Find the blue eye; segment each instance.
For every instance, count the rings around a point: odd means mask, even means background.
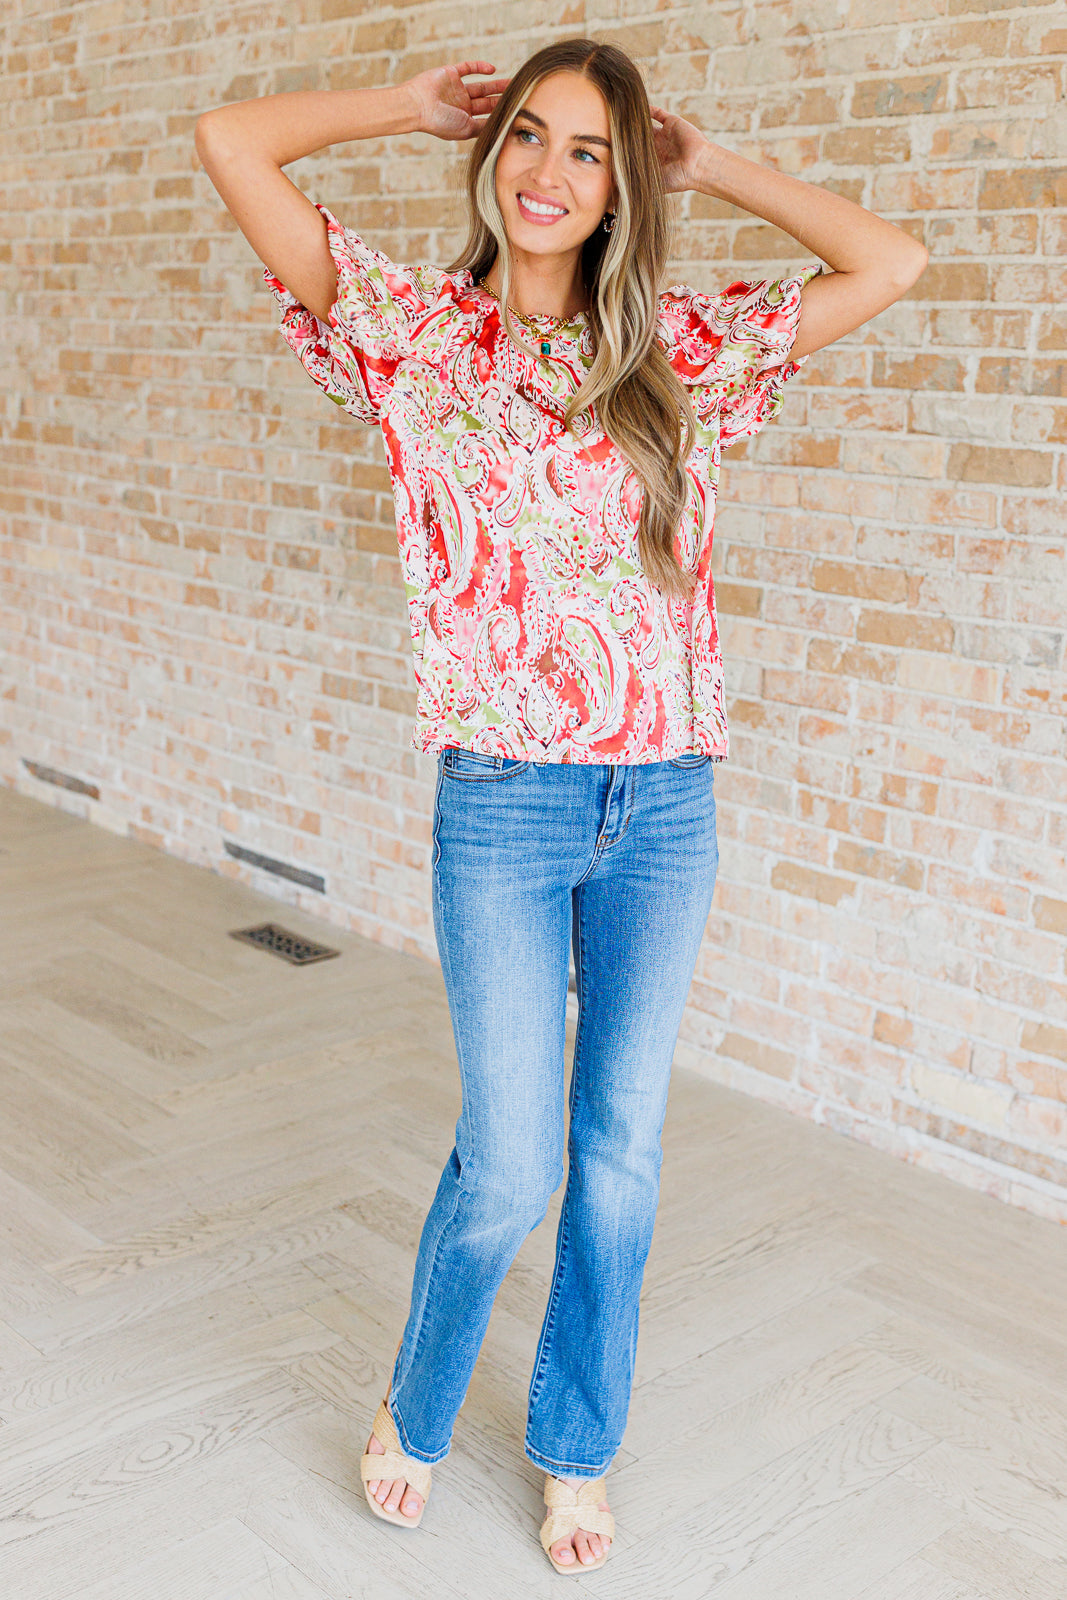
[[[522,142],[529,140],[538,141],[538,135],[534,130],[528,127],[513,128],[513,137]],[[580,147],[574,152],[576,157],[584,157],[588,159],[579,164],[600,164],[599,160],[590,150]]]

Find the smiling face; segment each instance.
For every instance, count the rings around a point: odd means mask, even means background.
[[[577,251],[614,206],[609,124],[606,104],[600,90],[583,76],[569,71],[556,73],[540,82],[515,116],[497,158],[495,173],[496,195],[510,241],[519,251],[543,255]]]

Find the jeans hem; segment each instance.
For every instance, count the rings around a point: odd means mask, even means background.
[[[576,1463],[554,1462],[536,1452],[526,1442],[524,1449],[526,1456],[540,1469],[552,1475],[575,1476],[586,1476],[594,1480],[605,1475],[611,1465],[610,1459],[604,1466],[592,1467],[584,1463]]]
[[[402,1418],[395,1408],[390,1395],[386,1403],[394,1422],[398,1436],[403,1447],[403,1453],[427,1465],[433,1465],[444,1459],[451,1451],[451,1442],[442,1450],[436,1453],[427,1454],[411,1447],[407,1431]]]

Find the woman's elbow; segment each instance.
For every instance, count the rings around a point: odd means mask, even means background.
[[[908,253],[902,268],[902,285],[905,291],[911,288],[926,269],[929,262],[929,252],[921,242],[916,240]]]
[[[211,149],[217,147],[221,121],[218,109],[211,109],[201,114],[194,127],[194,147],[202,162]]]

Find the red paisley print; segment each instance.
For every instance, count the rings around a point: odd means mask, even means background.
[[[593,357],[587,320],[530,319],[552,344],[549,357],[520,349],[503,333],[496,299],[473,283],[470,272],[396,265],[319,205],[338,275],[338,296],[324,324],[267,271],[263,275],[281,310],[281,333],[315,383],[356,421],[381,426],[393,488],[418,692],[412,747],[431,754],[453,745],[538,762],[649,763],[696,751],[724,760],[728,751],[723,672],[716,622],[710,560],[721,449],[754,435],[782,409],[784,385],[808,359],[790,360],[805,284],[822,270],[817,262],[782,280],[734,283],[714,295],[677,285],[659,296],[659,339],[692,396],[700,433],[688,463],[689,497],[674,543],[681,564],[696,575],[693,600],[668,599],[644,576],[636,544],[642,491],[628,463],[590,415],[563,430],[562,415]]]

